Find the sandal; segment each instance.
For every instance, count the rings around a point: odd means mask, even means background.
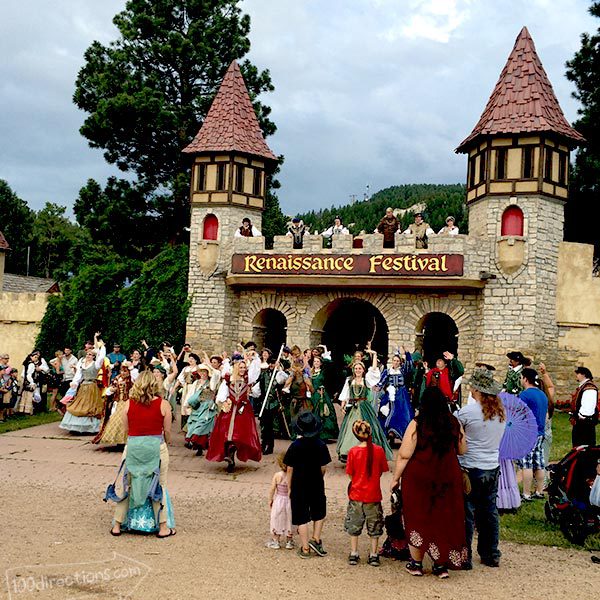
[[[449,574],[447,569],[446,566],[442,565],[438,565],[434,564],[432,570],[432,574],[436,576],[441,579],[445,579],[449,578]]]
[[[368,565],[376,567],[379,567],[381,563],[380,564],[380,559],[378,555],[370,555],[368,559]]]
[[[169,529],[169,533],[166,535],[159,535],[157,532],[156,536],[157,538],[162,539],[176,535],[176,530],[172,529]]]
[[[412,559],[410,559],[405,568],[407,572],[414,576],[423,576],[424,574],[422,564],[422,562],[418,562]]]
[[[348,564],[354,566],[358,564],[360,560],[360,556],[357,554],[350,554],[348,558]]]
[[[112,536],[117,537],[121,535],[122,533],[122,531],[116,532],[115,533],[111,527],[110,533]]]

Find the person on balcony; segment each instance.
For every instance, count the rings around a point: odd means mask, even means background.
[[[246,217],[242,220],[242,224],[235,232],[234,237],[261,237],[262,235],[260,231],[253,225],[250,219]]]
[[[400,224],[391,207],[386,208],[385,216],[381,219],[375,230],[375,233],[379,233],[383,235],[383,248],[394,248],[395,244],[395,234],[400,228]]]
[[[435,233],[428,223],[424,221],[423,214],[419,212],[414,215],[414,223],[410,225],[403,233],[406,235],[415,235],[415,245],[417,249],[426,249],[428,246],[428,237],[435,234]]]

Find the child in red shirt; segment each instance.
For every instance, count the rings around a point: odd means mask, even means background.
[[[351,566],[359,563],[358,540],[366,523],[368,535],[371,541],[371,546],[368,562],[370,566],[380,566],[378,551],[379,538],[382,534],[384,524],[380,480],[382,473],[389,470],[384,449],[380,446],[373,444],[370,424],[363,420],[358,420],[353,423],[352,429],[353,433],[360,443],[349,451],[347,459],[346,472],[351,480],[348,490],[349,502],[345,522],[345,531],[350,535],[351,545],[351,550],[348,561]]]

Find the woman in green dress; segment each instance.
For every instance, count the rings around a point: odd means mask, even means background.
[[[342,391],[339,397],[345,414],[340,430],[337,447],[337,453],[340,461],[345,462],[350,449],[360,443],[352,432],[352,426],[355,420],[367,420],[371,426],[373,443],[383,447],[388,461],[393,459],[392,451],[377,418],[375,409],[376,393],[371,390],[379,381],[381,374],[377,365],[377,353],[373,350],[367,350],[372,356],[372,365],[366,372],[365,365],[361,362],[355,362],[353,366],[353,375],[347,378]]]
[[[322,423],[322,428],[320,434],[321,439],[325,441],[338,439],[339,431],[336,413],[332,402],[325,386],[325,372],[331,364],[331,360],[326,357],[327,351],[321,355],[315,355],[312,360],[311,379],[313,390],[312,400],[313,406],[313,412],[318,415]]]

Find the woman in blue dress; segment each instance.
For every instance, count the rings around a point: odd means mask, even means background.
[[[378,416],[380,424],[389,438],[397,438],[401,440],[408,425],[414,417],[414,413],[406,383],[410,378],[413,368],[413,362],[411,354],[402,347],[403,358],[399,351],[392,357],[391,366],[383,371],[382,375],[377,387],[380,392]]]

